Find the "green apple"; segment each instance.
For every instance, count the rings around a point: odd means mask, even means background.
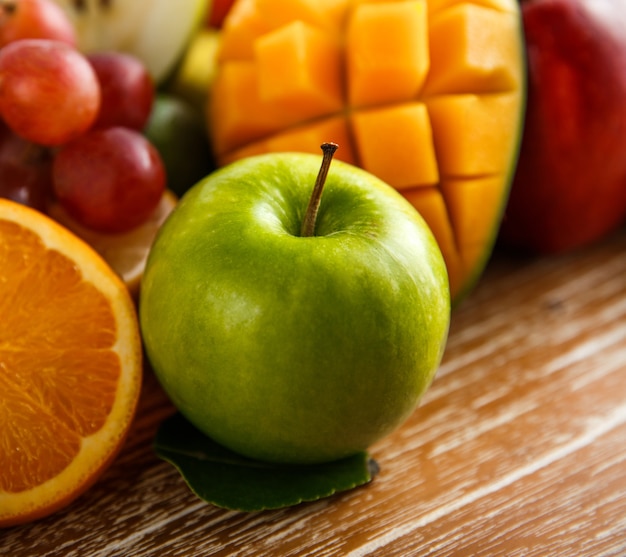
[[[150,252],[142,283],[139,312],[146,353],[159,381],[181,413],[209,437],[240,454],[260,460],[289,463],[329,462],[366,449],[401,425],[414,410],[433,379],[445,348],[450,318],[450,294],[445,264],[435,239],[419,214],[397,191],[365,171],[336,160],[328,171],[331,155],[327,149],[319,174],[320,158],[308,153],[277,153],[247,158],[217,170],[187,192],[160,230]]]
[[[211,0],[78,0],[55,0],[68,14],[76,29],[78,38],[78,47],[85,52],[112,50],[130,53],[143,60],[155,81],[160,82],[170,73],[198,29],[202,27],[209,9]]]

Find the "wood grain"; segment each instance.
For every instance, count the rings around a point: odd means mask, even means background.
[[[541,557],[626,555],[626,232],[589,249],[563,257],[523,258],[497,251],[476,291],[455,311],[443,365],[418,410],[396,433],[371,448],[382,470],[371,484],[324,500],[279,511],[245,514],[213,508],[194,497],[171,466],[155,457],[150,444],[159,422],[173,410],[151,373],[146,375],[140,410],[122,454],[96,485],[69,508],[37,523],[0,531],[0,556],[205,556],[305,555],[328,556],[474,556]]]

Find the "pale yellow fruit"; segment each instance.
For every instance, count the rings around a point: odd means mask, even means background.
[[[175,206],[177,202],[176,196],[167,190],[157,208],[148,221],[128,232],[121,234],[103,234],[83,227],[70,217],[58,203],[52,204],[48,211],[51,217],[81,238],[97,251],[121,278],[128,288],[133,298],[137,299],[141,280],[148,254],[157,231]]]
[[[85,52],[108,50],[120,51],[132,54],[143,60],[156,82],[160,82],[169,75],[177,61],[181,58],[191,39],[200,27],[211,4],[211,0],[110,0],[106,3],[99,0],[54,0],[66,10],[77,31],[79,48]]]
[[[193,37],[182,59],[172,77],[168,89],[171,93],[183,98],[204,112],[216,74],[217,60],[220,32],[214,29],[204,28]]]

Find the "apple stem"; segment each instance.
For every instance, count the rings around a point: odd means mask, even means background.
[[[323,153],[323,157],[321,165],[305,215],[301,228],[301,237],[307,237],[314,236],[317,216],[321,200],[322,193],[333,156],[338,147],[336,143],[326,142],[321,145]]]

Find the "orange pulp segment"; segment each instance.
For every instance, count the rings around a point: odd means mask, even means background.
[[[142,366],[141,344],[135,306],[125,285],[110,267],[92,248],[66,229],[41,213],[11,201],[0,199],[0,370],[0,527],[15,525],[43,517],[67,505],[93,484],[119,451],[131,424],[140,393]]]

